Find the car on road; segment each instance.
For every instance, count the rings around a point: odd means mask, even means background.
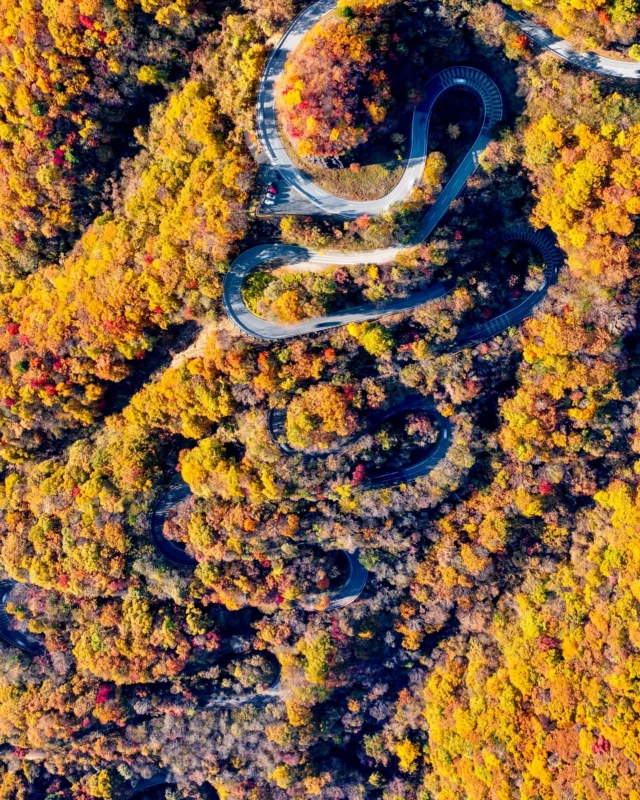
[[[277,182],[271,182],[268,186],[266,190],[263,202],[267,206],[272,206],[275,204],[278,192]]]

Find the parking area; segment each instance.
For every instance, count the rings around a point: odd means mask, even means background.
[[[303,197],[278,176],[277,172],[272,168],[266,168],[261,173],[259,182],[261,187],[262,198],[257,209],[257,214],[261,216],[285,216],[291,214],[295,215],[318,214],[318,208]],[[273,204],[265,203],[269,185],[275,186],[276,193],[273,197]]]

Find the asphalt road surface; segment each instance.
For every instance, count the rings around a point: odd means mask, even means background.
[[[349,568],[349,574],[347,579],[343,586],[331,594],[331,599],[327,610],[333,610],[346,607],[350,605],[360,597],[366,585],[368,577],[368,572],[361,563],[359,559],[359,550],[353,552],[343,551],[348,560]]]
[[[389,196],[373,202],[375,206],[348,201],[320,190],[292,165],[284,170],[283,177],[302,194],[306,194],[324,213],[355,217],[364,213],[377,214],[408,196],[421,177],[427,156],[428,130],[433,107],[442,94],[453,88],[466,88],[478,94],[484,107],[483,124],[476,140],[435,203],[424,216],[412,247],[430,236],[478,166],[480,157],[491,140],[493,128],[502,118],[502,100],[496,85],[485,73],[470,67],[451,67],[436,75],[427,85],[425,99],[416,109],[413,122],[413,135],[409,165],[401,181]],[[224,301],[227,312],[236,325],[249,335],[266,340],[285,339],[412,309],[445,295],[455,287],[452,282],[440,283],[405,298],[396,298],[383,305],[366,304],[324,317],[304,321],[296,325],[284,325],[261,319],[250,312],[242,299],[242,286],[247,276],[262,265],[275,263],[294,264],[300,269],[313,265],[338,265],[383,264],[393,262],[408,246],[399,246],[358,253],[331,251],[320,252],[282,244],[264,244],[244,252],[234,261],[224,283]],[[261,137],[274,166],[280,163],[282,145],[275,125],[264,127],[265,110],[273,107],[263,99],[273,93],[273,81],[263,80],[260,91],[259,114]],[[318,16],[311,12],[319,6],[325,7],[328,0],[322,0],[300,16],[283,40],[299,41],[301,33],[298,28],[304,20],[307,25]],[[267,66],[266,74],[282,68],[281,58],[272,59]]]
[[[529,18],[509,8],[505,8],[507,19],[515,24],[536,44],[552,52],[561,58],[580,68],[609,77],[636,80],[640,79],[640,62],[623,61],[605,57],[592,52],[578,52],[571,43],[556,36],[547,29],[539,25]]]
[[[170,512],[177,506],[191,496],[191,490],[187,483],[181,482],[166,488],[158,498],[153,507],[150,518],[149,533],[151,541],[155,548],[169,563],[178,568],[195,569],[198,563],[196,559],[185,552],[184,548],[165,537],[163,531],[165,523]]]
[[[14,580],[7,579],[0,582],[0,638],[10,645],[32,655],[38,655],[45,652],[45,648],[39,637],[27,634],[13,628],[11,622],[11,618],[6,609],[6,605],[10,595],[16,584]]]

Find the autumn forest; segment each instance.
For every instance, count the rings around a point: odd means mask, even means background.
[[[0,0],[0,800],[640,800],[640,132],[640,0],[126,0]]]

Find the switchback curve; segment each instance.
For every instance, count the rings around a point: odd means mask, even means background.
[[[364,430],[360,430],[340,443],[337,448],[320,451],[296,450],[288,445],[284,439],[284,426],[287,412],[283,410],[271,410],[269,417],[269,434],[282,453],[288,456],[300,455],[307,460],[327,457],[331,455],[342,456],[351,444],[393,417],[417,411],[426,411],[437,422],[439,434],[437,442],[421,460],[409,466],[370,477],[363,483],[366,489],[376,489],[394,486],[428,475],[447,453],[452,441],[453,429],[448,419],[438,412],[432,400],[421,395],[409,395],[387,410],[371,412]]]
[[[333,315],[304,321],[294,325],[284,325],[261,319],[250,312],[242,299],[242,286],[247,276],[262,264],[275,261],[300,265],[318,264],[337,265],[380,264],[393,262],[400,253],[407,250],[408,246],[397,246],[361,253],[346,253],[338,251],[317,252],[300,247],[280,244],[264,244],[246,251],[236,258],[225,278],[223,292],[226,311],[234,323],[246,334],[265,340],[280,340],[337,327],[415,308],[450,292],[455,285],[453,281],[440,283],[404,298],[393,299],[382,307],[366,304]],[[485,73],[470,67],[451,67],[437,74],[427,84],[425,98],[415,110],[412,137],[412,158],[405,175],[412,169],[411,164],[418,164],[420,177],[426,161],[429,123],[434,106],[441,95],[453,88],[466,88],[475,92],[483,103],[484,115],[481,129],[473,145],[437,199],[424,216],[412,246],[424,241],[435,229],[479,165],[479,158],[491,140],[493,128],[502,118],[502,100],[498,88]],[[343,217],[346,206],[353,210],[352,216],[359,216],[363,213],[380,213],[386,206],[373,210],[361,210],[360,205],[323,192],[316,195],[314,202],[325,213],[340,213]],[[292,168],[287,174],[298,190],[309,182],[297,169]],[[389,203],[405,198],[419,181],[419,177],[403,187],[401,195]]]
[[[329,590],[327,594],[330,598],[329,603],[325,609],[329,611],[347,607],[356,601],[362,594],[367,583],[369,572],[361,563],[359,559],[359,548],[352,552],[345,550],[341,551],[347,559],[348,565],[348,575],[346,581],[339,587],[333,590]],[[320,594],[309,595],[304,599],[311,600],[323,596]]]
[[[415,109],[412,123],[411,146],[407,167],[401,179],[391,192],[379,199],[370,201],[354,201],[339,197],[323,190],[315,184],[296,167],[287,153],[280,136],[277,123],[276,84],[284,68],[287,58],[298,46],[303,38],[320,19],[336,9],[336,0],[318,0],[299,15],[273,50],[263,74],[258,93],[257,106],[257,129],[260,142],[271,163],[279,172],[282,178],[304,198],[321,209],[323,214],[333,214],[348,218],[357,218],[363,214],[376,215],[408,197],[412,190],[420,183],[427,157],[427,135],[430,116],[436,102],[445,91],[453,86],[468,88],[479,95],[485,107],[485,119],[478,140],[467,157],[471,160],[480,155],[490,140],[492,127],[502,119],[502,102],[499,90],[485,73],[470,67],[454,67],[444,70],[429,81],[425,91],[425,98]],[[462,189],[467,179],[467,174],[458,185],[456,195]],[[452,192],[456,184],[455,175],[447,186]],[[456,196],[452,195],[446,204],[446,209]]]
[[[150,789],[164,785],[171,785],[172,783],[169,772],[165,770],[163,770],[153,775],[150,779],[145,779],[136,784],[136,786],[123,796],[123,800],[131,800],[146,791]]]
[[[176,568],[189,569],[195,569],[199,561],[186,553],[184,549],[164,536],[163,528],[170,511],[191,496],[192,492],[187,483],[181,482],[169,486],[158,497],[152,507],[149,524],[149,535],[151,542],[158,553],[169,563]],[[331,599],[327,610],[345,607],[356,601],[362,593],[367,581],[368,572],[360,563],[358,559],[358,552],[343,551],[348,560],[349,566],[349,573],[346,582],[340,587],[330,592]]]
[[[546,295],[550,286],[557,281],[558,275],[564,261],[564,257],[553,236],[548,230],[537,231],[526,225],[519,225],[504,232],[502,239],[507,242],[522,241],[531,244],[541,255],[545,263],[543,282],[538,289],[532,292],[520,302],[501,314],[486,322],[461,331],[451,345],[443,348],[445,352],[456,353],[464,349],[472,348],[510,328],[523,322],[533,311]]]
[[[164,524],[170,511],[186,499],[191,496],[191,489],[184,481],[167,487],[156,499],[152,508],[149,525],[149,534],[151,542],[158,553],[174,567],[186,569],[195,569],[199,562],[187,553],[182,547],[166,538],[163,533]]]

